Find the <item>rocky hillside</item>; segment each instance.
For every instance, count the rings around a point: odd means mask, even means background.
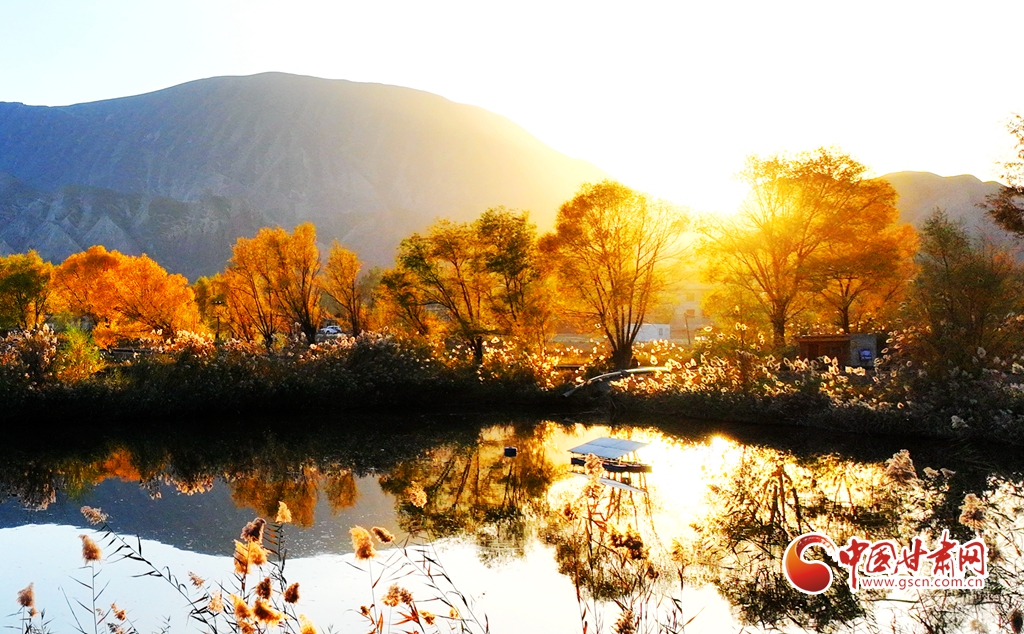
[[[33,247],[54,261],[97,242],[131,253],[146,251],[170,268],[192,277],[221,269],[234,239],[266,224],[290,227],[307,220],[315,223],[325,244],[335,237],[373,264],[390,264],[397,241],[442,216],[465,221],[494,205],[530,209],[539,225],[549,225],[559,204],[573,195],[580,184],[607,177],[594,166],[556,152],[507,119],[475,107],[455,103],[428,93],[399,87],[269,73],[254,76],[205,79],[143,95],[63,107],[39,107],[0,102],[0,250],[23,251]]]
[[[1002,185],[993,181],[984,182],[971,175],[944,177],[932,173],[907,171],[888,174],[880,177],[889,182],[899,195],[898,205],[901,221],[910,223],[919,228],[935,209],[944,209],[950,218],[962,220],[973,233],[998,241],[1008,240],[1008,236],[991,221],[980,205],[984,204],[986,197],[999,191]]]

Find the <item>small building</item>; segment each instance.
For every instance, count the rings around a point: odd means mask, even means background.
[[[661,340],[669,340],[671,329],[669,324],[651,324],[645,323],[640,325],[640,328],[635,339],[635,343],[640,343]]]
[[[874,361],[878,356],[879,350],[883,349],[886,335],[874,333],[858,333],[856,334],[809,335],[796,337],[799,350],[798,357],[804,359],[817,359],[823,357],[838,359],[841,366],[864,367],[869,368],[874,367]]]

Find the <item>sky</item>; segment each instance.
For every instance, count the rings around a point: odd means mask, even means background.
[[[1014,146],[1005,126],[1012,114],[1024,111],[1024,84],[1015,73],[1020,51],[1014,28],[1024,17],[1024,2],[863,1],[859,2],[732,0],[678,1],[419,1],[107,0],[0,0],[0,100],[39,105],[63,105],[138,94],[205,77],[275,71],[412,87],[478,106],[510,118],[556,150],[591,162],[629,186],[703,211],[726,211],[735,206],[743,187],[735,178],[746,157],[835,146],[868,166],[870,176],[906,170],[997,179]]]

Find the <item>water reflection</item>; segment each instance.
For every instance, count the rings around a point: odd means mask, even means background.
[[[548,423],[428,426],[386,440],[368,429],[296,438],[280,435],[223,438],[199,445],[122,440],[74,452],[11,455],[0,461],[0,492],[13,498],[0,504],[0,526],[57,521],[82,525],[74,510],[87,503],[113,512],[115,528],[190,550],[228,556],[239,526],[257,515],[271,518],[285,501],[299,530],[288,541],[295,557],[351,552],[347,529],[356,524],[387,526],[402,538],[413,536],[470,552],[483,565],[498,570],[525,563],[537,570],[537,587],[572,587],[560,603],[584,631],[722,631],[725,627],[794,628],[817,631],[876,629],[939,632],[976,627],[1004,628],[1022,603],[1024,484],[1014,464],[995,466],[955,460],[954,454],[922,450],[901,454],[902,442],[874,450],[884,458],[866,458],[856,452],[798,452],[768,443],[743,443],[704,433],[672,435],[651,427],[593,427]],[[843,569],[833,566],[835,581],[823,595],[806,595],[794,589],[782,574],[782,553],[793,537],[812,531],[824,532],[840,545],[851,537],[906,543],[917,534],[938,535],[944,528],[962,542],[982,534],[993,552],[988,588],[982,591],[850,592]],[[570,475],[568,448],[600,436],[629,437],[651,443],[643,458],[655,465],[645,489],[631,490],[601,485],[596,463],[587,479]],[[506,628],[543,624],[548,617],[518,611]],[[729,620],[708,606],[708,586],[731,608]],[[541,573],[543,556],[553,563],[551,573]],[[515,458],[504,454],[508,445],[517,449]]]

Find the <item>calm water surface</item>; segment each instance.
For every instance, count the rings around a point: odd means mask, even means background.
[[[730,632],[767,630],[916,632],[1005,631],[1020,597],[1022,481],[1013,457],[968,448],[827,437],[820,432],[790,431],[769,435],[740,428],[707,429],[678,422],[623,426],[537,421],[504,424],[432,423],[419,430],[384,435],[370,420],[357,429],[291,439],[288,434],[241,433],[215,440],[97,442],[82,451],[12,452],[0,469],[0,570],[0,616],[15,612],[17,591],[31,583],[54,632],[94,629],[77,601],[90,604],[90,574],[104,590],[98,604],[127,608],[139,631],[202,629],[188,619],[188,602],[163,579],[136,576],[150,569],[105,545],[105,558],[95,569],[82,568],[80,534],[102,538],[80,513],[82,505],[100,508],[109,515],[109,526],[158,568],[186,582],[190,571],[230,591],[237,591],[231,554],[242,527],[258,516],[272,520],[283,501],[294,519],[282,529],[287,557],[283,576],[300,584],[299,612],[308,615],[322,631],[365,632],[368,624],[358,609],[374,602],[392,581],[410,588],[423,609],[448,613],[441,596],[498,632],[613,632],[624,610],[631,610],[642,631]],[[792,537],[817,529],[842,544],[851,536],[908,543],[914,535],[938,535],[944,528],[963,542],[980,532],[995,550],[986,591],[850,593],[841,574],[827,593],[811,596],[794,591],[782,575],[781,556]],[[602,436],[649,442],[637,455],[654,470],[631,479],[632,489],[609,486],[570,471],[568,448]],[[378,556],[370,562],[356,560],[349,530],[355,526],[386,528],[410,547],[408,559],[394,546],[377,544]],[[446,573],[451,585],[430,587],[421,573],[425,556]],[[966,494],[975,493],[983,503],[971,527],[959,521]],[[420,573],[394,562],[419,561]],[[17,625],[14,615],[0,618],[0,625]],[[912,463],[892,456],[905,448]],[[518,448],[514,459],[503,454],[509,446]],[[444,620],[440,632],[457,624]]]

